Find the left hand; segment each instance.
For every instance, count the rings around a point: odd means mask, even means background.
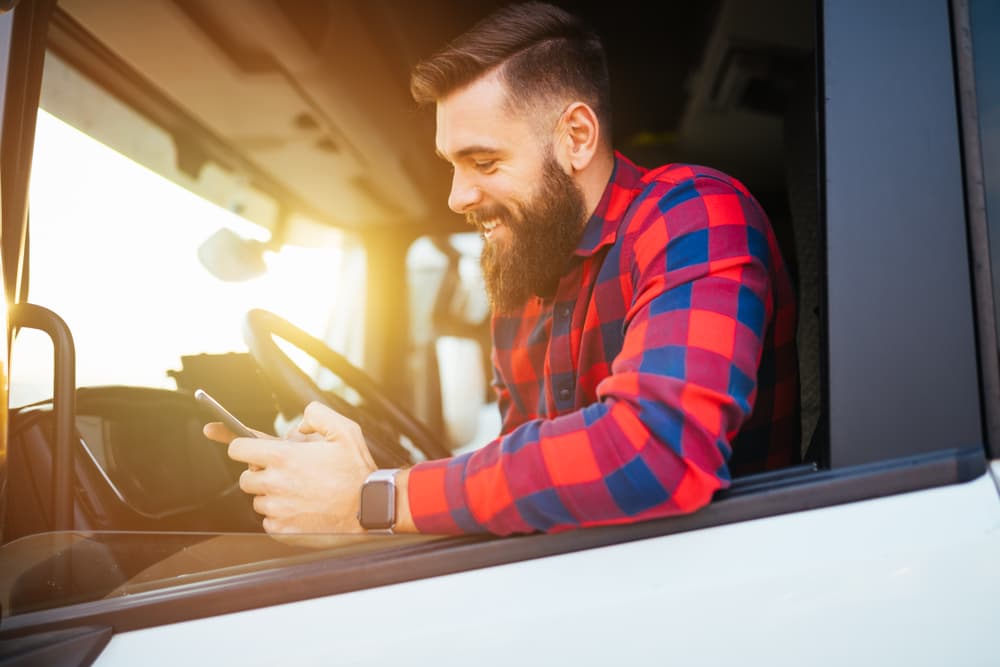
[[[221,423],[215,422],[205,425],[204,432],[208,438],[229,444],[228,454],[232,459],[247,463],[249,468],[240,475],[240,489],[254,496],[253,509],[263,516],[263,528],[269,533],[293,534],[312,533],[364,533],[357,519],[362,483],[376,467],[358,425],[321,403],[313,402],[306,407],[302,422],[283,439],[232,438],[232,434]]]

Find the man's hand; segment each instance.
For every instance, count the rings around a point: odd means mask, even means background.
[[[357,518],[361,486],[369,474],[376,468],[358,425],[325,405],[313,401],[306,407],[302,423],[283,439],[235,438],[221,423],[215,422],[205,425],[204,432],[208,438],[229,444],[228,454],[232,459],[247,463],[249,467],[240,477],[240,489],[254,496],[253,509],[264,517],[263,526],[268,533],[363,533]]]

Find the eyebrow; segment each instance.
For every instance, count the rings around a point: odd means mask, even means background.
[[[470,155],[479,154],[495,154],[501,152],[499,148],[482,145],[471,145],[463,148],[457,151],[454,156],[455,160],[461,159]],[[436,148],[435,153],[438,157],[447,162],[453,161]]]

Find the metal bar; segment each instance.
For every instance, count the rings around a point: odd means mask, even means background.
[[[55,422],[55,442],[53,456],[52,483],[52,530],[72,530],[74,513],[73,476],[73,452],[75,433],[76,395],[75,362],[75,346],[69,327],[56,313],[43,307],[27,303],[11,306],[10,323],[12,328],[20,327],[44,331],[52,340],[54,351],[54,392],[53,411]]]

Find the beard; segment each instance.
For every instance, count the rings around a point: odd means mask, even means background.
[[[468,216],[470,223],[497,218],[510,230],[510,240],[486,241],[481,258],[481,265],[486,291],[494,313],[510,312],[523,305],[532,295],[545,296],[553,294],[583,231],[586,208],[582,192],[570,176],[563,171],[550,153],[543,164],[542,183],[528,202],[517,206],[517,213],[501,205],[482,209]]]

